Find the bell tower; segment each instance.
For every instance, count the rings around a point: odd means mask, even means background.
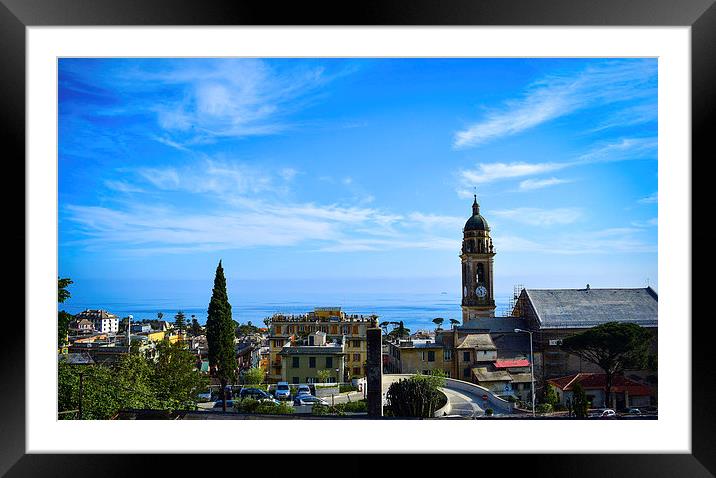
[[[480,208],[475,195],[472,207],[472,215],[467,221],[463,229],[463,236],[462,249],[460,257],[462,266],[462,309],[464,326],[471,319],[483,317],[494,317],[496,305],[494,300],[493,279],[493,268],[495,252],[490,234],[490,229],[485,219],[480,213]]]

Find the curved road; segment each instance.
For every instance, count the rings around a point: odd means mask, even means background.
[[[501,415],[514,413],[509,408],[509,404],[503,407],[496,405],[494,399],[490,403],[483,400],[482,395],[486,393],[481,389],[475,386],[475,391],[469,390],[470,386],[465,386],[466,383],[454,380],[446,380],[446,386],[441,389],[448,399],[450,406],[449,416],[454,416],[456,415],[467,418],[484,417],[484,408],[492,408],[495,415]],[[384,374],[383,377],[383,385],[382,389],[384,398],[391,383],[400,379],[410,376],[406,375]]]

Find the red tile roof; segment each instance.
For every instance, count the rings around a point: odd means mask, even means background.
[[[514,360],[497,360],[494,364],[496,368],[508,368],[527,367],[531,366],[529,360],[525,359],[516,359]]]
[[[604,389],[606,382],[606,375],[603,373],[579,373],[573,375],[551,379],[547,382],[565,391],[570,391],[576,383],[580,383],[585,390],[599,390]],[[639,396],[650,395],[652,392],[651,388],[629,379],[621,375],[613,376],[611,390],[614,392],[622,392],[627,391],[630,395]]]

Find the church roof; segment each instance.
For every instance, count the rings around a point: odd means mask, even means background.
[[[658,299],[656,292],[650,287],[645,288],[631,289],[610,288],[606,289],[525,289],[524,291],[536,314],[541,329],[576,328],[587,328],[613,321],[631,323],[646,327],[657,327]]]

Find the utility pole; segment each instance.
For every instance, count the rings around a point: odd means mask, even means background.
[[[529,334],[530,342],[530,357],[531,379],[531,384],[532,406],[532,411],[533,419],[535,416],[535,393],[534,370],[534,363],[533,346],[532,333],[531,331],[515,328],[514,331],[516,334],[521,332]]]

